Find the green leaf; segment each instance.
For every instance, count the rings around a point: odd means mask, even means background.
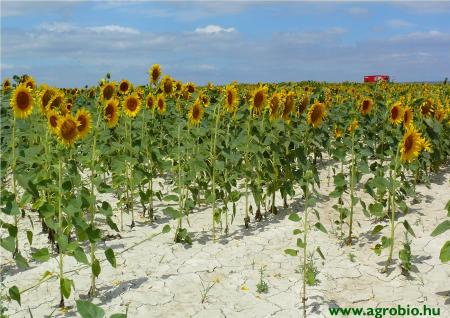
[[[114,222],[111,217],[107,217],[106,219],[107,223],[110,227],[112,229],[117,232],[119,232],[119,228],[118,227]]]
[[[106,182],[101,182],[97,187],[98,192],[101,193],[110,193],[114,192],[113,188],[105,183]]]
[[[37,261],[42,262],[48,261],[50,259],[50,255],[48,249],[49,248],[42,248],[31,254],[32,258]]]
[[[0,239],[0,246],[7,250],[8,251],[12,253],[14,253],[16,244],[15,239],[14,237],[10,236],[9,236],[4,239]]]
[[[31,247],[33,240],[33,232],[29,230],[27,230],[26,235],[27,235],[27,239]]]
[[[51,204],[47,202],[45,202],[39,209],[39,213],[43,218],[47,218],[52,216],[55,215],[55,207]]]
[[[306,272],[306,278],[308,286],[314,286],[316,282],[315,275],[315,274],[312,270],[308,268]]]
[[[383,215],[383,205],[381,203],[377,202],[376,203],[370,204],[369,205],[369,210],[371,214],[378,217],[382,217]]]
[[[101,271],[101,269],[99,261],[96,259],[95,259],[92,264],[91,268],[92,270],[92,272],[96,278],[97,277],[100,275]]]
[[[295,222],[299,222],[301,220],[300,216],[296,213],[293,213],[289,215],[288,219]]]
[[[5,208],[2,208],[2,210],[5,214],[13,216],[16,215],[20,215],[21,213],[19,207],[15,201],[14,200],[12,201],[8,201],[6,204]]]
[[[73,281],[66,278],[62,278],[61,280],[60,278],[60,288],[64,297],[64,298],[68,299],[70,296],[71,292],[71,288],[73,284]]]
[[[416,236],[412,228],[408,222],[407,220],[404,220],[403,224],[405,228],[408,232],[409,233],[414,237],[416,237]]]
[[[177,195],[168,195],[164,197],[163,200],[166,201],[171,201],[178,202],[179,198]]]
[[[127,318],[127,315],[125,314],[120,313],[118,314],[114,314],[109,317],[111,318]]]
[[[17,286],[16,287],[15,285],[10,288],[9,289],[9,295],[11,299],[17,301],[21,306],[21,299],[20,292]]]
[[[297,250],[291,249],[285,249],[284,252],[289,255],[293,256],[297,256],[298,252]]]
[[[298,247],[303,249],[304,248],[306,247],[306,242],[304,243],[301,238],[297,238],[297,245]]]
[[[77,261],[86,265],[89,265],[89,262],[86,255],[84,251],[81,247],[78,247],[74,250],[73,255],[74,257]]]
[[[28,268],[29,266],[27,260],[19,253],[18,252],[15,256],[15,261],[18,267],[23,270]]]
[[[162,210],[165,214],[169,214],[172,218],[173,219],[178,219],[182,217],[184,215],[181,212],[174,208],[169,206]]]
[[[170,229],[170,225],[167,224],[163,227],[162,232],[163,234],[167,234],[166,233],[170,232],[171,228]]]
[[[101,206],[99,210],[100,213],[107,217],[111,217],[113,214],[112,208],[110,204],[108,202],[104,201],[103,201]]]
[[[321,247],[317,247],[316,250],[322,259],[325,260],[325,257],[320,248]]]
[[[435,228],[431,234],[432,237],[434,237],[439,235],[450,229],[450,220],[445,220],[445,221],[441,223]]]
[[[325,233],[327,233],[327,231],[323,225],[323,224],[319,222],[318,221],[315,225],[316,228]]]
[[[107,259],[112,266],[112,267],[116,268],[116,260],[114,252],[111,248],[109,248],[105,250],[105,255]]]
[[[91,243],[95,243],[97,241],[101,239],[101,233],[100,229],[96,228],[94,228],[91,224],[86,230],[86,232],[88,236],[89,240]]]
[[[100,307],[88,301],[81,300],[77,300],[76,302],[77,306],[77,310],[79,314],[80,314],[82,318],[104,318],[105,314],[104,310]]]
[[[446,241],[446,242],[442,248],[441,247],[440,254],[440,259],[442,263],[446,263],[446,262],[450,261],[450,241]]]
[[[372,229],[371,234],[374,235],[380,232],[385,226],[378,224],[380,225],[377,225]]]
[[[63,253],[67,250],[68,242],[68,238],[67,236],[63,234],[63,235],[57,237],[56,240],[57,242],[59,247]]]
[[[302,233],[302,230],[298,229],[294,229],[293,231],[293,235],[297,235]]]

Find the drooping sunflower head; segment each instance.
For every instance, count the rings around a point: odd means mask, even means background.
[[[56,90],[52,96],[52,97],[48,103],[47,106],[47,110],[54,109],[58,111],[58,112],[62,110],[65,105],[65,97],[64,92],[60,90]]]
[[[81,109],[78,109],[75,117],[78,124],[77,128],[78,130],[79,138],[82,139],[88,134],[92,127],[92,116],[90,112],[83,108],[79,108]]]
[[[104,109],[104,117],[106,121],[108,128],[114,128],[117,124],[119,120],[120,114],[119,105],[119,101],[115,98],[113,98],[106,102]]]
[[[429,117],[433,115],[434,113],[434,105],[432,99],[426,99],[422,104],[420,108],[420,111],[423,117]]]
[[[188,113],[188,120],[190,125],[195,126],[199,125],[202,119],[204,113],[204,109],[202,105],[202,101],[198,97],[190,109]]]
[[[51,100],[55,95],[57,91],[56,89],[48,86],[44,84],[44,85],[41,86],[39,97],[39,104],[41,112],[41,113],[45,115],[48,108],[48,105]]]
[[[407,105],[404,109],[404,115],[403,122],[404,126],[408,126],[412,124],[413,120],[413,110],[408,106]]]
[[[162,78],[161,83],[161,87],[162,93],[163,91],[165,95],[169,96],[173,93],[174,89],[173,81],[171,77],[168,75],[166,75]]]
[[[300,100],[300,101],[297,107],[297,116],[299,116],[305,111],[309,104],[310,99],[309,95],[305,93]]]
[[[72,115],[68,114],[64,116],[59,117],[58,124],[57,133],[59,141],[63,144],[67,146],[69,146],[73,145],[75,141],[79,138],[78,128],[78,124],[76,120]]]
[[[293,111],[294,107],[295,98],[295,94],[293,91],[289,91],[286,95],[284,99],[284,105],[282,117],[285,121],[289,121],[291,112]]]
[[[278,118],[279,114],[280,107],[281,101],[281,97],[280,93],[276,92],[274,92],[270,98],[269,107],[269,119],[272,121]]]
[[[31,93],[31,89],[26,86],[22,83],[17,86],[14,91],[10,100],[10,105],[13,109],[14,117],[19,118],[25,118],[31,115],[33,109],[34,101],[33,97]]]
[[[364,98],[360,106],[360,111],[363,116],[365,116],[368,114],[369,114],[373,107],[373,100],[370,98]]]
[[[390,110],[390,119],[389,117],[390,122],[394,125],[399,125],[402,121],[404,117],[404,110],[401,104],[401,102],[397,102],[393,104]]]
[[[315,102],[310,108],[307,115],[307,122],[315,128],[316,128],[322,123],[326,116],[326,108],[324,104],[319,102]]]
[[[435,119],[439,122],[443,122],[445,119],[447,115],[447,113],[445,109],[441,103],[436,109],[434,113],[434,115]]]
[[[199,96],[198,97],[198,98],[202,104],[202,106],[207,108],[208,107],[210,102],[208,96],[203,92],[201,92]]]
[[[355,132],[358,127],[359,127],[359,123],[357,119],[353,119],[353,120],[350,124],[347,129],[350,134],[356,133]]]
[[[122,106],[125,113],[128,117],[135,118],[141,108],[141,102],[138,95],[135,93],[132,94],[127,96],[124,100]]]
[[[2,91],[5,92],[9,91],[11,88],[11,83],[10,78],[9,80],[8,78],[4,80],[2,84]]]
[[[191,93],[191,94],[195,92],[196,88],[195,84],[191,82],[187,82],[185,85],[189,93]]]
[[[30,76],[28,75],[24,75],[22,78],[21,83],[22,83],[31,90],[34,90],[36,87],[36,83],[34,79]]]
[[[150,93],[149,93],[146,98],[146,108],[149,110],[153,111],[156,105],[156,101],[154,95],[153,95]]]
[[[228,113],[233,114],[237,113],[236,112],[238,107],[239,99],[237,88],[235,85],[227,85],[225,89],[225,95],[226,93],[225,100],[225,109]]]
[[[47,121],[49,130],[54,134],[57,134],[58,132],[58,123],[60,115],[55,111],[56,110],[51,109],[46,113],[47,115]]]
[[[176,94],[177,92],[177,95],[181,94],[183,87],[183,83],[180,81],[175,81],[175,85],[174,83]]]
[[[162,74],[160,65],[158,64],[153,64],[149,71],[150,81],[152,84],[156,84],[159,79],[161,75]]]
[[[334,128],[334,130],[335,138],[338,139],[341,137],[342,137],[342,131],[335,123]]]
[[[266,104],[267,100],[268,89],[267,85],[260,85],[256,88],[255,88],[252,94],[250,106],[250,110],[252,114],[252,115],[256,115],[256,116],[261,114]]]
[[[100,89],[101,93],[101,97],[103,101],[108,101],[112,99],[114,97],[115,93],[115,82],[111,82],[107,83],[104,83],[101,87]]]
[[[162,94],[158,94],[157,99],[157,107],[159,114],[164,114],[166,111],[166,103],[164,94],[160,93]]]
[[[402,162],[411,162],[418,157],[423,147],[423,139],[420,132],[418,132],[414,126],[410,125],[406,130],[400,145],[400,151],[401,155],[400,158]]]
[[[119,94],[125,95],[129,93],[131,91],[132,87],[131,83],[128,80],[124,79],[119,83],[118,90],[121,93]]]

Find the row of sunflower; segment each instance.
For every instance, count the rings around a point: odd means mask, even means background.
[[[236,217],[242,212],[245,227],[250,227],[252,214],[257,222],[278,213],[276,193],[280,193],[285,209],[298,191],[308,195],[308,205],[313,206],[316,185],[323,183],[318,172],[325,168],[329,185],[332,178],[335,186],[329,197],[337,200],[334,225],[347,244],[352,244],[354,237],[354,210],[359,208],[367,217],[380,222],[373,230],[384,231],[384,220],[390,221],[390,230],[373,249],[379,255],[385,247],[389,249],[387,267],[393,258],[396,213],[407,213],[407,197],[419,200],[414,188],[418,182],[428,182],[431,173],[447,162],[449,153],[449,91],[445,85],[411,84],[328,84],[312,82],[248,85],[235,83],[225,86],[198,87],[191,82],[183,83],[163,74],[158,64],[149,70],[149,85],[135,86],[127,80],[112,82],[109,74],[95,87],[63,89],[36,84],[30,76],[4,81],[2,91],[2,183],[3,228],[8,230],[8,237],[2,238],[1,246],[12,253],[18,266],[27,269],[29,259],[46,262],[52,253],[52,248],[42,247],[36,251],[19,247],[19,237],[26,235],[29,246],[33,243],[33,229],[19,219],[28,216],[31,222],[40,221],[52,247],[59,257],[60,271],[45,278],[58,277],[60,282],[60,306],[70,296],[74,283],[65,277],[64,257],[70,256],[91,269],[90,295],[96,295],[96,279],[101,271],[97,245],[107,231],[125,232],[124,215],[129,213],[131,229],[136,225],[135,214],[140,213],[150,224],[162,213],[176,221],[175,242],[192,243],[192,237],[184,223],[200,204],[211,205],[212,238],[216,240],[217,231],[227,234]],[[365,202],[355,196],[355,190],[362,181],[373,201]],[[104,255],[112,266],[116,266],[115,252],[108,248]],[[115,209],[103,196],[104,192],[112,194],[118,201]],[[157,211],[153,200],[176,203]],[[10,297],[17,300],[18,287],[10,289]],[[410,224],[403,223],[406,232],[415,235]],[[318,215],[316,227],[326,231]],[[244,202],[243,211],[238,211],[239,200]]]

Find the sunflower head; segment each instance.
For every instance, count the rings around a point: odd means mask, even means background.
[[[275,92],[274,92],[270,98],[269,105],[269,119],[272,121],[278,118],[281,101],[281,96],[279,93]]]
[[[282,117],[285,121],[289,121],[291,112],[292,112],[294,108],[295,94],[293,91],[289,91],[286,95],[284,99],[284,105]]]
[[[103,101],[108,101],[112,99],[114,97],[115,93],[115,82],[110,82],[108,83],[104,83],[101,87],[101,94],[100,94]]]
[[[163,91],[165,95],[169,96],[173,93],[174,89],[174,83],[172,79],[169,75],[166,75],[162,78],[161,83],[161,87],[162,93]]]
[[[24,83],[17,85],[14,91],[10,100],[10,105],[13,109],[14,117],[19,118],[25,118],[30,116],[32,112],[34,103],[33,97],[31,93],[31,89],[27,87]]]
[[[9,91],[11,88],[11,83],[10,78],[9,80],[8,78],[4,80],[2,84],[2,91],[5,92]]]
[[[334,128],[334,130],[335,138],[338,139],[341,137],[342,137],[342,131],[335,123]]]
[[[439,105],[436,109],[434,113],[434,115],[435,119],[439,122],[443,122],[445,120],[447,113],[443,106],[441,105]]]
[[[77,126],[79,138],[82,139],[88,134],[92,127],[92,116],[90,112],[83,108],[79,108],[77,112],[75,118],[78,124],[78,126]]]
[[[119,106],[119,101],[115,98],[113,98],[105,103],[104,112],[104,117],[106,121],[108,128],[114,128],[117,124],[119,120],[120,115]]]
[[[150,93],[149,93],[146,98],[146,108],[149,110],[153,111],[156,106],[156,101],[154,95],[153,95]]]
[[[56,94],[57,92],[58,91],[54,88],[46,86],[48,85],[43,84],[40,88],[39,99],[39,103],[40,109],[42,114],[46,115],[47,108],[49,103]]]
[[[225,95],[226,93],[225,100],[225,109],[228,113],[235,114],[237,110],[239,101],[239,98],[237,88],[235,85],[227,85],[225,89]]]
[[[364,98],[360,106],[360,111],[363,116],[365,116],[368,114],[369,114],[373,107],[373,100],[369,98]]]
[[[389,117],[390,122],[394,125],[398,125],[403,121],[404,117],[404,110],[401,104],[401,102],[397,102],[393,104],[390,110],[390,119]]]
[[[149,71],[150,81],[151,84],[156,84],[159,79],[161,75],[162,74],[160,65],[158,64],[153,64]]]
[[[78,127],[78,123],[75,118],[71,115],[67,114],[64,116],[59,117],[58,123],[57,134],[59,141],[63,144],[67,146],[69,146],[73,145],[75,141],[79,138]]]
[[[256,115],[256,116],[261,114],[266,104],[267,100],[268,89],[267,85],[260,85],[256,88],[255,88],[252,94],[250,106],[250,110],[252,114],[252,115]]]
[[[129,93],[131,91],[132,87],[131,83],[128,80],[124,79],[119,83],[118,88],[118,92],[119,90],[120,94],[125,95]]]
[[[137,115],[141,108],[141,102],[138,95],[134,93],[125,98],[122,105],[124,111],[127,116],[133,118]]]
[[[400,145],[400,151],[401,155],[400,158],[402,162],[411,162],[418,157],[424,146],[425,141],[422,137],[420,132],[418,132],[414,126],[410,124],[407,128]]]
[[[432,99],[426,99],[422,104],[420,108],[420,111],[423,117],[429,117],[433,115],[434,113],[434,105]]]
[[[158,94],[157,99],[157,105],[158,113],[160,114],[164,114],[166,111],[166,103],[164,94],[160,93],[162,94]]]
[[[195,126],[199,125],[202,119],[204,113],[204,109],[202,105],[202,101],[198,97],[190,109],[188,113],[188,120],[190,125]]]
[[[53,109],[49,109],[46,114],[47,118],[48,127],[51,132],[55,134],[59,133],[58,132],[58,123],[60,115]]]
[[[315,102],[310,108],[307,115],[307,120],[308,124],[309,124],[315,128],[316,128],[322,123],[326,116],[326,108],[324,104],[319,102]]]
[[[358,127],[359,127],[359,123],[357,119],[353,119],[353,120],[350,124],[347,129],[350,134],[356,133],[355,132]]]
[[[196,88],[195,84],[191,82],[187,82],[185,85],[189,93],[191,93],[191,94],[195,92]]]
[[[28,75],[24,75],[22,78],[21,83],[22,83],[31,90],[34,90],[36,88],[36,84],[34,79],[30,76]]]
[[[413,110],[408,106],[407,105],[404,109],[404,115],[403,122],[404,126],[408,126],[412,124],[413,120]]]
[[[202,104],[202,106],[207,108],[208,107],[210,102],[208,96],[203,92],[201,92],[199,96],[198,97],[198,98]]]
[[[309,104],[310,99],[309,95],[305,93],[301,99],[297,107],[297,116],[299,116],[305,111]]]

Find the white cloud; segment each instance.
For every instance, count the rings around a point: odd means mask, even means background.
[[[104,26],[88,27],[87,30],[90,30],[99,33],[110,33],[108,32],[115,33],[136,34],[137,34],[141,33],[137,30],[129,27],[125,27],[117,25],[106,25]]]
[[[399,19],[391,19],[387,21],[386,20],[386,25],[391,28],[408,28],[414,26],[414,24],[405,20]]]
[[[358,16],[364,16],[368,14],[369,12],[367,8],[359,7],[353,7],[349,8],[348,12],[353,15]]]
[[[224,28],[220,26],[216,25],[209,25],[203,28],[196,28],[195,31],[196,33],[205,34],[215,34],[223,32],[227,33],[234,32],[237,30],[233,27],[228,28]]]
[[[390,38],[390,41],[393,42],[420,41],[418,40],[425,41],[430,41],[449,42],[450,44],[450,34],[435,30],[430,30],[432,31],[424,32],[414,32],[402,35],[395,36]]]
[[[77,26],[69,23],[61,22],[54,22],[52,23],[45,23],[40,25],[37,29],[44,31],[57,33],[78,32],[93,32],[101,34],[102,33],[112,33],[133,34],[139,34],[140,32],[135,29],[118,25],[107,25],[87,27]]]

